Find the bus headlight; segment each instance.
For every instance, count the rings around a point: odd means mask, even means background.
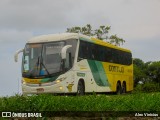
[[[54,84],[57,84],[65,80],[67,78],[65,77],[61,78],[60,78],[55,81],[54,80]]]
[[[61,81],[60,80],[56,80],[56,83],[60,83]]]
[[[22,78],[21,83],[25,85],[26,83]]]

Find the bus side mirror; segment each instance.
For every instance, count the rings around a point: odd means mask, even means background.
[[[72,47],[72,45],[67,45],[63,47],[61,51],[61,57],[62,59],[66,59],[67,55],[66,54],[67,49]]]
[[[18,54],[22,52],[23,52],[24,49],[21,49],[17,51],[16,52],[14,56],[15,63],[16,62],[18,62]]]

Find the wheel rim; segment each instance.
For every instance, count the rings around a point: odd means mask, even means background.
[[[119,83],[117,85],[117,93],[118,95],[121,94],[121,87]]]
[[[78,85],[78,90],[77,91],[78,95],[84,95],[84,88],[82,82],[79,82]]]
[[[123,82],[122,89],[122,93],[126,93],[126,86]]]

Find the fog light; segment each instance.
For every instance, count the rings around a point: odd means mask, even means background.
[[[61,90],[64,88],[61,86],[58,88]]]

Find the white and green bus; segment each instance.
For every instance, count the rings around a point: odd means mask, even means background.
[[[15,57],[15,61],[17,61],[18,55],[21,52],[23,52],[22,63],[22,90],[23,94],[53,93],[76,93],[80,95],[87,93],[96,92],[96,93],[111,92],[123,93],[133,90],[133,69],[132,56],[131,51],[126,49],[115,46],[101,40],[83,35],[75,33],[64,33],[62,34],[56,34],[44,35],[32,38],[28,41],[23,49],[16,52]]]

